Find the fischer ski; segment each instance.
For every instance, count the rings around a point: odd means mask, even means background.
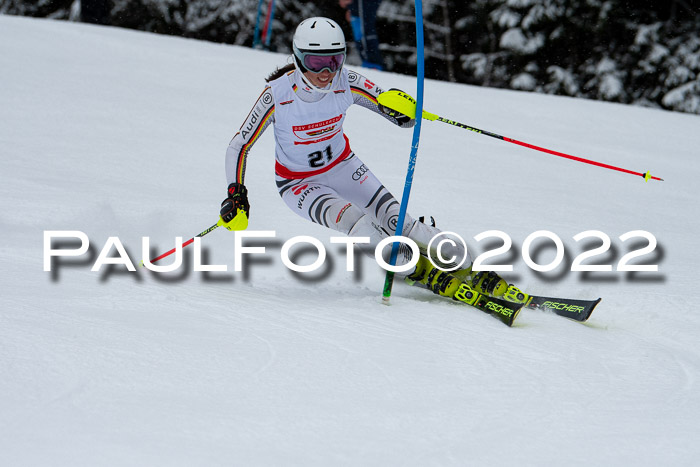
[[[590,316],[595,308],[602,299],[590,300],[560,298],[532,295],[528,295],[518,290],[516,294],[509,295],[507,292],[503,297],[497,298],[480,293],[475,290],[466,283],[462,283],[456,291],[452,299],[493,315],[507,325],[511,327],[522,308],[528,308],[552,312],[560,316],[584,323]],[[410,285],[416,286],[424,289],[434,291],[426,285],[405,277],[404,281]]]
[[[589,317],[602,298],[594,300],[585,300],[548,297],[531,295],[529,300],[526,305],[527,308],[553,312],[558,315],[580,322],[585,322]]]
[[[584,323],[591,315],[595,308],[602,299],[588,300],[560,298],[531,295],[529,300],[525,304],[492,297],[470,290],[477,298],[468,298],[460,296],[461,288],[455,294],[454,299],[493,315],[510,327],[514,322],[522,308],[526,308],[552,312],[560,316]]]
[[[494,298],[477,292],[472,289],[467,284],[461,283],[451,300],[456,301],[477,309],[488,314],[492,315],[510,327],[517,317],[520,311],[524,307],[525,303],[517,303],[498,298]],[[404,278],[404,280],[407,284],[431,291],[432,290],[419,282]]]
[[[514,322],[523,306],[523,304],[519,304],[479,294],[478,299],[470,305],[484,312],[491,314],[510,327]]]
[[[480,294],[472,289],[467,285],[463,283],[455,293],[453,299],[474,307],[484,312],[491,314],[510,327],[517,317],[524,304],[511,302],[497,298],[493,298],[483,294]]]

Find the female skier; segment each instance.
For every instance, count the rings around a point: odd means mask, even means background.
[[[384,238],[395,234],[400,204],[352,150],[342,128],[347,109],[354,103],[375,112],[402,128],[411,128],[416,122],[407,116],[377,104],[377,96],[384,91],[360,74],[345,68],[346,47],[344,35],[339,25],[328,18],[315,17],[302,21],[297,27],[293,40],[293,63],[275,71],[267,79],[268,83],[237,134],[231,140],[226,153],[227,198],[222,203],[220,213],[224,226],[232,230],[240,228],[237,224],[242,218],[246,221],[250,209],[244,179],[247,157],[250,149],[269,125],[273,123],[276,146],[276,182],[280,195],[289,208],[303,218],[354,237],[369,237],[373,248]],[[475,296],[471,291],[522,302],[528,298],[517,300],[519,289],[509,285],[494,273],[478,273],[471,277],[471,261],[468,257],[461,270],[449,275],[434,266],[427,257],[427,244],[440,231],[406,215],[402,235],[411,239],[420,247],[421,256],[414,270],[406,272],[409,282],[418,282],[437,294],[467,302]],[[410,248],[400,248],[397,265],[407,264],[410,259]],[[452,252],[442,251],[443,257],[465,258],[465,253],[459,246]]]

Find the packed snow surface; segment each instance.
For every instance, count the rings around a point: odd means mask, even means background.
[[[512,247],[485,262],[515,266],[505,277],[533,294],[604,299],[585,325],[543,312],[524,310],[511,329],[489,315],[396,281],[390,307],[380,302],[384,273],[371,258],[358,256],[355,273],[346,271],[344,248],[329,241],[335,233],[302,220],[279,200],[273,177],[274,137],[269,129],[250,153],[246,178],[252,207],[249,232],[274,231],[276,236],[243,242],[266,250],[249,256],[243,271],[235,271],[235,234],[218,228],[201,239],[203,264],[225,266],[226,272],[194,272],[193,245],[185,248],[185,264],[172,273],[153,273],[139,267],[144,236],[155,254],[171,249],[177,236],[187,240],[215,223],[225,190],[224,149],[263,88],[263,77],[288,59],[284,55],[131,31],[0,15],[0,223],[3,237],[0,246],[0,465],[367,465],[576,465],[690,466],[700,457],[700,362],[698,269],[700,117],[643,108],[430,81],[426,82],[425,108],[433,113],[522,141],[664,178],[662,183],[556,157],[437,122],[424,122],[408,212],[435,217],[440,228],[462,234],[475,256],[504,244],[497,237],[476,241],[478,234],[497,229],[512,239]],[[359,106],[350,110],[345,128],[353,149],[398,198],[402,194],[412,135]],[[327,248],[327,260],[317,272],[293,273],[281,262],[282,244],[301,234],[318,238]],[[522,247],[530,233],[546,230],[561,238],[566,255],[552,272],[537,272],[523,260]],[[45,233],[49,231],[77,231],[86,234],[91,246],[84,256],[57,258],[44,272]],[[575,257],[604,244],[596,236],[574,241],[577,233],[599,230],[612,241],[608,249],[581,264],[612,265],[609,272],[572,272]],[[629,265],[658,265],[658,272],[618,272],[622,257],[649,244],[642,236],[623,242],[619,237],[633,231],[648,231],[658,242],[651,252],[629,261]],[[358,69],[383,87],[415,92],[415,77]],[[541,236],[526,252],[543,266],[556,259],[553,241]],[[138,269],[130,273],[124,264],[93,266],[106,258],[120,259],[118,243]],[[294,248],[297,264],[311,264],[318,255],[302,245]],[[55,240],[52,248],[75,249],[81,242]]]

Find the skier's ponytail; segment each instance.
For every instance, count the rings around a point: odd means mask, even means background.
[[[266,78],[266,82],[270,82],[278,78],[295,69],[295,65],[292,63],[278,68],[273,72]]]

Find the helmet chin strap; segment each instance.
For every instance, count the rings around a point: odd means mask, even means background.
[[[306,77],[300,67],[295,56],[293,59],[296,70],[300,73],[300,76],[304,84],[313,90],[319,92],[324,93],[328,93],[332,91],[335,84],[337,78],[343,67],[339,68],[334,77],[326,88],[320,88],[312,84]]]

